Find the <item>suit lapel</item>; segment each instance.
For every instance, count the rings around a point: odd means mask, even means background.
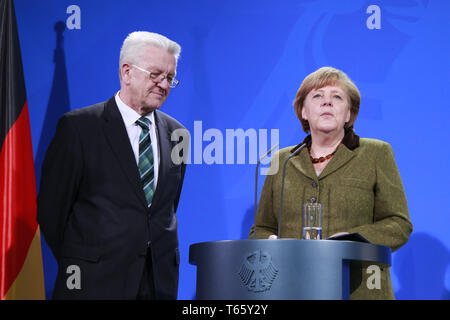
[[[309,157],[309,153],[307,148],[304,148],[300,153],[299,155],[295,156],[291,159],[292,165],[304,175],[314,180],[318,179],[317,178],[316,174]]]
[[[352,158],[356,156],[355,152],[349,149],[344,145],[340,144],[336,152],[336,153],[322,172],[319,177],[319,179],[322,179],[334,172],[343,166],[352,159]]]
[[[107,140],[130,183],[137,196],[145,207],[147,207],[145,196],[140,178],[139,172],[126,129],[121,115],[116,104],[114,96],[105,103],[104,118],[104,122],[103,127]]]
[[[165,120],[157,110],[155,110],[154,113],[156,129],[158,141],[160,161],[159,160],[158,178],[157,187],[155,191],[153,199],[151,208],[157,207],[157,205],[165,188],[164,182],[167,181],[166,177],[169,171],[171,162],[171,151],[170,134]]]

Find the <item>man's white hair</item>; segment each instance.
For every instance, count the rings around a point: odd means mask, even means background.
[[[180,45],[164,36],[156,33],[144,31],[136,31],[129,34],[124,41],[120,52],[119,67],[119,71],[124,62],[136,63],[143,48],[149,45],[164,49],[175,57],[176,63],[180,55],[181,49]],[[120,70],[119,73],[120,76]]]

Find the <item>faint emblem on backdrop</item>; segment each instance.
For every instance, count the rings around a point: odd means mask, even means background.
[[[240,279],[244,285],[249,291],[255,292],[262,292],[270,290],[273,283],[278,273],[278,268],[277,270],[272,262],[272,256],[267,252],[260,250],[252,252],[246,255],[239,271]]]

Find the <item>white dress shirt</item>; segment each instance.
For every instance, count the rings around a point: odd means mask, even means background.
[[[142,116],[134,110],[123,102],[120,98],[118,92],[115,96],[115,100],[125,125],[132,148],[136,160],[137,166],[139,163],[139,139],[142,129],[136,122]],[[149,129],[153,153],[154,163],[154,191],[156,189],[158,178],[159,161],[160,161],[158,149],[156,130],[154,115],[153,111],[145,117],[150,120],[150,127]]]

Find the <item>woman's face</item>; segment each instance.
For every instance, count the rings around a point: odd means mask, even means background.
[[[342,130],[344,130],[344,124],[350,120],[350,115],[349,98],[345,91],[339,86],[333,85],[329,85],[318,89],[311,90],[306,97],[303,105],[302,114],[302,118],[308,121],[310,129],[312,133],[320,133],[318,132],[329,133],[334,132],[338,133]]]

